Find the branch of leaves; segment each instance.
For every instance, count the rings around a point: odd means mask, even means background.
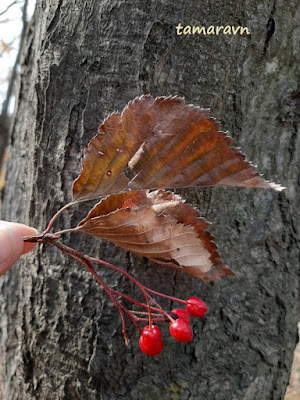
[[[222,263],[212,236],[207,230],[209,224],[194,207],[185,203],[184,199],[166,189],[199,186],[233,186],[281,190],[281,186],[264,180],[238,150],[232,146],[232,139],[225,133],[219,130],[219,124],[209,116],[209,111],[185,104],[184,99],[176,97],[161,97],[154,99],[148,95],[135,99],[127,105],[121,114],[115,112],[108,117],[99,128],[97,134],[90,142],[84,153],[81,172],[73,184],[73,200],[56,213],[43,233],[25,238],[24,241],[50,242],[66,254],[86,267],[102,286],[120,312],[125,340],[127,342],[124,314],[128,316],[141,333],[140,347],[146,354],[154,355],[159,353],[162,347],[160,331],[153,321],[169,320],[171,336],[189,341],[192,337],[187,315],[183,316],[183,310],[176,312],[163,310],[151,294],[155,294],[185,304],[189,312],[189,302],[162,294],[145,287],[125,271],[104,261],[84,255],[60,242],[61,234],[68,232],[79,232],[107,239],[122,248],[160,264],[167,265],[196,276],[204,281],[208,282],[234,273]],[[93,268],[92,263],[99,263],[115,270],[129,278],[142,291],[146,303],[140,303],[122,293],[110,289]],[[100,198],[100,200],[76,227],[50,233],[54,223],[64,210],[75,204]],[[119,301],[119,297],[147,310],[147,317],[138,313],[146,311],[130,311]],[[138,323],[146,319],[149,323],[142,331]]]

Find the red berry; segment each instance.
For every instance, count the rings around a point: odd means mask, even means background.
[[[203,318],[207,311],[207,307],[205,303],[200,299],[196,297],[190,297],[187,301],[186,306],[186,310],[192,315],[199,318]]]
[[[150,356],[154,356],[159,354],[162,350],[163,348],[163,344],[160,329],[155,325],[149,326],[148,324],[147,326],[143,328],[142,335],[140,336],[139,343],[140,349],[146,354]]]
[[[174,309],[170,312],[174,314],[175,314],[180,318],[182,319],[189,324],[191,323],[190,315],[186,310],[182,309]]]
[[[173,337],[177,340],[182,342],[186,342],[186,343],[191,341],[193,337],[193,332],[190,326],[184,319],[180,318],[178,318],[178,319],[171,323],[170,324],[170,332]]]

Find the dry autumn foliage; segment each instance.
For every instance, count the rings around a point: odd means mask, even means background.
[[[233,274],[229,268],[221,263],[212,235],[206,230],[209,225],[192,206],[185,204],[181,197],[161,189],[197,186],[232,186],[283,190],[281,186],[264,180],[256,171],[253,165],[245,160],[245,156],[232,146],[233,140],[225,133],[220,131],[220,127],[214,118],[209,117],[209,111],[185,104],[184,99],[177,97],[161,97],[154,99],[150,94],[135,99],[128,104],[121,114],[115,112],[108,117],[99,128],[98,134],[92,139],[84,153],[81,172],[73,185],[73,204],[102,197],[101,201],[92,209],[88,215],[73,231],[83,232],[109,240],[124,249],[157,262],[181,269],[206,281],[210,281],[229,274]]]
[[[149,356],[159,355],[163,347],[160,330],[153,322],[170,322],[170,333],[175,339],[186,343],[192,340],[193,334],[190,323],[181,317],[184,313],[203,318],[208,308],[202,300],[194,296],[185,300],[157,292],[143,285],[126,271],[102,260],[91,257],[71,248],[60,242],[61,234],[68,232],[80,232],[107,239],[126,250],[149,259],[184,271],[208,282],[234,273],[222,263],[212,236],[207,230],[209,224],[193,206],[187,204],[179,195],[165,190],[174,187],[225,185],[282,190],[280,186],[263,179],[239,151],[232,147],[232,140],[226,133],[219,131],[219,124],[209,116],[209,111],[185,104],[184,99],[176,97],[161,97],[154,99],[148,95],[135,99],[127,105],[121,114],[113,113],[100,125],[98,133],[90,142],[84,153],[81,172],[73,184],[73,201],[65,206],[54,215],[44,232],[23,239],[30,242],[50,242],[66,254],[83,265],[99,282],[117,308],[120,314],[125,342],[129,342],[126,331],[125,313],[141,333],[139,342],[141,350]],[[100,198],[100,201],[76,227],[50,234],[54,222],[62,212],[72,205]],[[129,279],[143,294],[145,302],[141,302],[108,286],[94,268],[94,263],[114,270]],[[168,311],[162,308],[153,295],[186,305],[186,309]],[[119,298],[127,301],[143,311],[129,309],[123,305]],[[142,330],[139,322],[149,322]]]

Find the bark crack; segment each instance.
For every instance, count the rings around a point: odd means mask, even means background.
[[[271,11],[270,16],[267,23],[267,32],[265,41],[264,46],[263,53],[265,56],[268,47],[269,45],[270,40],[273,35],[275,31],[275,22],[274,15],[276,11],[276,0],[274,0],[273,6]]]

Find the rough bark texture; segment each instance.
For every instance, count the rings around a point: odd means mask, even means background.
[[[27,33],[17,105],[14,119],[2,218],[30,224],[42,230],[49,219],[70,197],[71,182],[79,171],[82,151],[106,115],[116,109],[121,110],[129,100],[143,93],[186,96],[187,102],[210,108],[236,142],[267,178],[288,187],[285,192],[228,188],[184,190],[184,194],[213,224],[211,231],[215,236],[224,260],[237,274],[207,285],[196,278],[130,255],[106,242],[75,234],[65,237],[66,244],[125,268],[144,283],[170,294],[185,298],[190,295],[201,295],[210,306],[207,318],[193,323],[195,338],[191,344],[185,345],[175,342],[164,327],[165,347],[162,355],[155,359],[144,356],[138,349],[138,333],[130,326],[131,344],[124,346],[118,314],[97,283],[81,266],[67,259],[49,245],[37,248],[21,260],[1,281],[1,333],[3,372],[3,395],[5,400],[16,399],[140,399],[273,400],[283,399],[296,342],[299,298],[299,186],[300,138],[298,134],[299,112],[299,2],[279,0],[212,1],[106,0],[38,0],[36,12]],[[184,25],[241,25],[250,27],[251,36],[177,36],[175,26],[180,22]],[[57,229],[74,225],[87,211],[87,204],[65,212],[56,225]],[[111,285],[133,294],[133,288],[114,273],[104,270],[100,273]]]

